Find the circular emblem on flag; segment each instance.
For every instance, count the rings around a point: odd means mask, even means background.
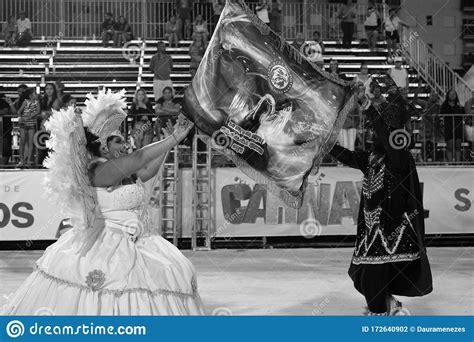
[[[290,90],[292,86],[293,82],[293,78],[290,70],[282,60],[276,60],[271,63],[268,68],[268,82],[272,90],[277,93],[281,94],[286,92]]]

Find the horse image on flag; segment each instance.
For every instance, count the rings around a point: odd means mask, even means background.
[[[190,87],[186,89],[183,104],[183,111],[208,138],[213,147],[226,155],[240,168],[257,182],[263,184],[291,207],[300,207],[306,186],[306,180],[309,174],[316,171],[323,158],[335,143],[340,129],[348,113],[352,112],[356,105],[355,89],[349,83],[332,77],[308,60],[256,17],[242,1],[227,1],[215,31]]]

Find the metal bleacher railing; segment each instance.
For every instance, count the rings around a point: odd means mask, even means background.
[[[441,59],[429,45],[421,39],[419,39],[417,34],[412,28],[406,27],[401,27],[401,36],[400,51],[404,56],[417,71],[419,75],[427,82],[430,87],[436,91],[441,98],[445,97],[447,91],[451,89],[455,89],[459,97],[460,102],[463,104],[468,100],[472,98],[473,91],[470,87],[445,61]]]
[[[49,38],[56,37],[81,39],[85,37],[100,36],[100,25],[106,12],[111,12],[117,17],[121,15],[125,16],[129,22],[136,38],[153,39],[164,37],[165,24],[174,11],[176,1],[150,0],[137,0],[133,1],[123,0],[1,0],[0,5],[0,20],[4,23],[9,15],[16,15],[21,11],[25,10],[33,25],[32,31],[35,36]],[[341,4],[325,3],[317,3],[311,0],[286,2],[282,0],[282,35],[288,39],[294,39],[297,32],[304,32],[308,37],[313,30],[319,30],[325,39],[337,39],[342,36],[339,23],[337,17]],[[195,1],[193,5],[193,14],[202,14],[204,19],[210,24],[213,12],[212,3],[207,1]],[[358,4],[357,9],[357,24],[356,32],[363,32],[363,23],[365,19],[368,5]],[[247,2],[248,6],[254,10],[257,4],[256,2]],[[377,5],[380,14],[382,15],[382,5]]]

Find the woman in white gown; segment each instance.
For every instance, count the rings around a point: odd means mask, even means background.
[[[57,242],[50,246],[36,263],[35,269],[0,311],[0,315],[33,315],[43,313],[58,315],[203,315],[204,311],[197,289],[197,284],[193,265],[177,248],[157,234],[149,223],[146,207],[149,198],[147,188],[157,173],[168,151],[187,135],[192,125],[183,118],[179,119],[172,133],[166,138],[129,154],[128,147],[118,129],[126,115],[123,111],[122,93],[115,94],[100,92],[97,99],[90,96],[82,115],[72,108],[54,114],[47,126],[51,132],[50,147],[54,150],[45,163],[49,168],[46,185],[53,199],[60,200],[65,210],[73,220],[73,228],[61,236]]]

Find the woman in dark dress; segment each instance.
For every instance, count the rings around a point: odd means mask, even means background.
[[[372,151],[352,152],[337,145],[331,150],[331,155],[348,166],[360,169],[364,174],[362,187],[355,248],[349,272],[355,287],[366,298],[368,315],[395,315],[402,310],[401,304],[392,295],[413,296],[422,296],[432,292],[432,277],[424,242],[424,213],[421,190],[414,160],[407,148],[409,140],[396,135],[405,134],[403,128],[410,115],[405,111],[406,105],[397,90],[392,89],[389,93],[388,101],[379,105],[376,109],[366,97],[363,107],[368,125],[373,132],[374,140]]]
[[[129,113],[133,120],[133,129],[132,134],[134,141],[135,148],[138,149],[151,143],[153,139],[153,121],[154,112],[153,107],[148,98],[145,91],[142,89],[138,89],[135,94],[133,101],[131,105]]]
[[[446,151],[448,162],[460,161],[461,153],[461,142],[463,135],[463,118],[462,114],[466,114],[464,108],[460,105],[457,93],[454,89],[450,89],[446,94],[446,98],[441,107],[440,113],[443,117],[444,125],[444,134],[447,146],[447,151]],[[454,151],[455,158],[453,161],[453,152]]]
[[[49,134],[44,127],[44,123],[49,119],[52,114],[52,110],[59,110],[61,106],[60,100],[59,100],[55,84],[53,83],[47,83],[44,88],[44,92],[40,100],[40,115],[38,118],[38,125],[41,129],[36,133],[35,143],[38,150],[38,165],[42,166],[44,160],[48,154],[50,150],[46,146],[46,142],[49,138]]]

